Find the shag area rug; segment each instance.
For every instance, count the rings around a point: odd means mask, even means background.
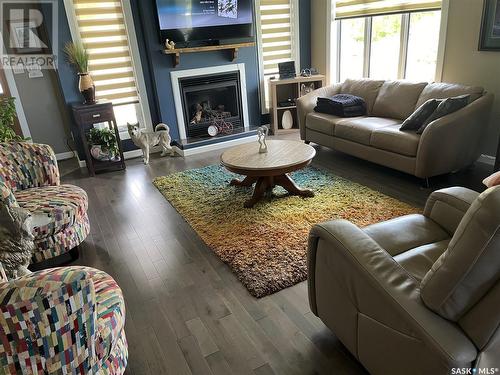
[[[251,197],[253,189],[229,186],[229,182],[236,176],[220,166],[210,166],[156,178],[153,182],[165,197],[187,221],[203,240],[232,270],[253,296],[261,298],[307,279],[307,244],[309,231],[314,224],[335,219],[346,219],[360,226],[364,226],[403,215],[418,212],[416,208],[363,186],[312,167],[293,173],[292,177],[299,186],[312,189],[315,193],[315,198],[290,197],[282,187],[275,188],[273,194],[260,202],[252,209],[243,208],[244,201]]]

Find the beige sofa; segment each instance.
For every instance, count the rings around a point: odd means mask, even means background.
[[[383,81],[364,79],[360,80],[347,80],[342,83],[321,88],[299,99],[297,105],[302,140],[333,148],[333,149],[423,178],[427,178],[460,170],[474,163],[480,156],[481,145],[485,134],[494,97],[490,94],[484,92],[483,88],[441,83],[413,83],[405,81]],[[399,131],[402,122],[412,114],[414,110],[429,99],[459,96],[469,93],[471,103],[463,109],[432,122],[420,136],[413,131]],[[363,117],[343,118],[314,112],[318,96],[333,96],[339,93],[346,93],[362,97],[366,101],[368,115]]]
[[[450,188],[433,193],[429,199],[423,215],[412,215],[377,224],[361,229],[346,221],[335,221],[315,226],[311,231],[309,243],[309,293],[311,309],[334,333],[371,374],[452,374],[452,368],[466,369],[477,368],[476,374],[494,373],[484,370],[500,368],[500,186],[480,194],[464,188]]]

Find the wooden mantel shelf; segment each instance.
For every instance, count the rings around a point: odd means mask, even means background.
[[[230,44],[224,45],[206,46],[198,47],[182,48],[170,50],[164,49],[163,53],[167,55],[172,55],[174,68],[180,64],[180,55],[186,53],[192,53],[210,51],[227,50],[231,51],[231,61],[235,61],[238,55],[239,48],[250,47],[255,46],[255,42],[247,42],[245,43]]]

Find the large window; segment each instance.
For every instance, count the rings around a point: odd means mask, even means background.
[[[336,67],[337,79],[342,81],[348,78],[356,78],[367,77],[377,79],[408,79],[416,81],[431,81],[435,79],[441,19],[440,1],[432,1],[404,0],[373,0],[369,2],[354,0],[336,0],[336,7],[338,55]]]
[[[269,89],[269,80],[273,77],[278,76],[278,64],[282,62],[295,61],[298,66],[299,61],[298,22],[298,0],[261,0],[256,2],[257,10],[257,15],[258,39],[261,68],[261,77],[263,109],[268,110],[270,104]]]
[[[89,69],[96,86],[96,96],[98,100],[108,100],[113,103],[116,119],[119,126],[125,126],[128,122],[133,123],[138,122],[145,127],[140,97],[137,86],[137,82],[123,7],[121,0],[66,0],[66,6],[74,11],[68,13],[74,16],[73,22],[69,23],[73,25],[73,38],[82,43],[90,54]]]

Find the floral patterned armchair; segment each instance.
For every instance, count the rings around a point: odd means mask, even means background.
[[[128,356],[127,343],[124,329],[125,319],[125,305],[121,290],[114,280],[104,272],[84,267],[68,267],[42,271],[11,281],[1,280],[0,270],[0,374],[49,374],[87,374],[122,375],[126,368]]]
[[[72,185],[61,185],[59,171],[55,155],[50,146],[24,142],[0,143],[0,200],[9,205],[19,206],[29,211],[33,217],[33,233],[35,237],[35,248],[32,263],[38,263],[66,253],[76,248],[89,235],[90,227],[87,213],[88,205],[88,198],[86,192],[80,188]]]

